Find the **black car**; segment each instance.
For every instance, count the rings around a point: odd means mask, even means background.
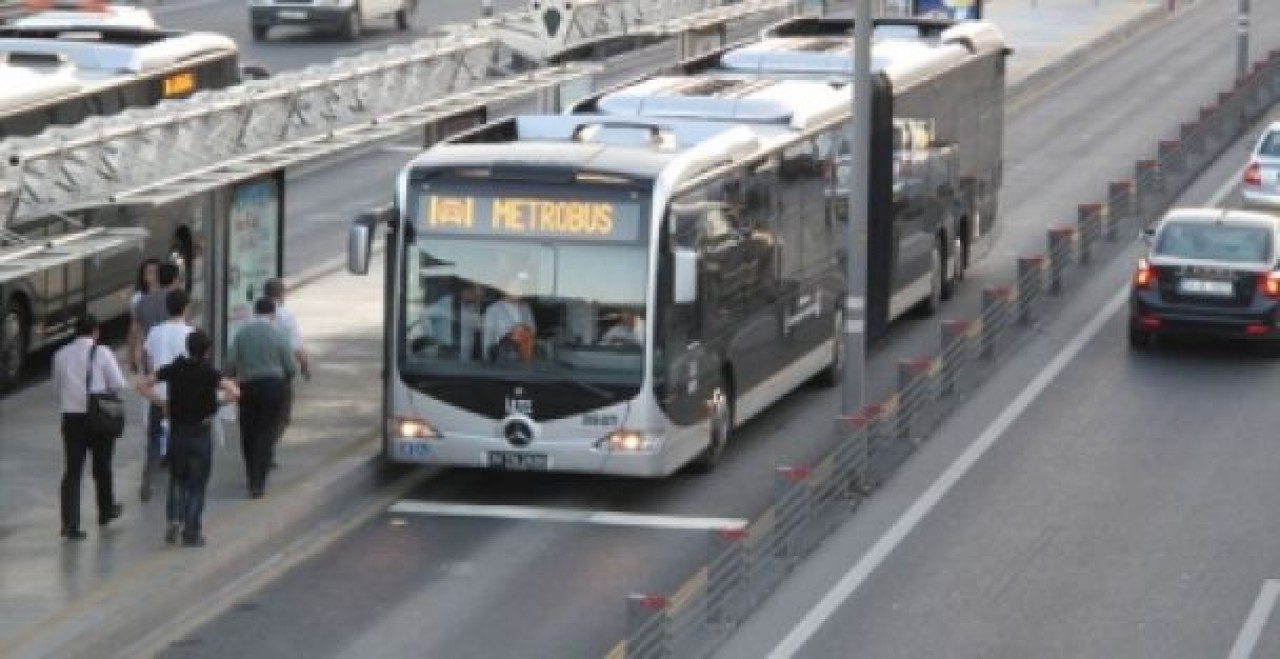
[[[1157,336],[1177,333],[1202,334],[1227,338],[1280,340],[1280,273],[1277,269],[1277,239],[1280,234],[1280,217],[1264,213],[1212,208],[1190,208],[1170,210],[1147,235],[1148,247],[1134,272],[1131,289],[1129,340],[1133,347],[1148,347]]]

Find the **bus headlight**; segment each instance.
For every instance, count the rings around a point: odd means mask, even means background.
[[[617,453],[649,453],[654,452],[662,445],[661,437],[642,431],[626,429],[621,429],[612,432],[600,440],[598,446],[602,449]]]
[[[393,436],[403,438],[426,439],[439,439],[443,436],[436,428],[424,420],[410,417],[393,417],[390,421]]]

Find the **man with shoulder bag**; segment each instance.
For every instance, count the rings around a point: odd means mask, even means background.
[[[61,535],[68,540],[81,540],[87,537],[79,523],[80,485],[86,456],[91,454],[100,526],[105,526],[122,514],[122,507],[114,497],[111,464],[115,441],[123,431],[123,406],[117,393],[127,387],[118,363],[110,349],[98,345],[99,322],[93,315],[87,314],[76,322],[76,339],[57,351],[53,360],[53,377],[62,417],[65,469],[61,485]]]

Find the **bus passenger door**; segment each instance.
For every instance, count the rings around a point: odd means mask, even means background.
[[[775,283],[774,246],[770,225],[778,211],[776,194],[777,166],[767,161],[747,173],[726,178],[717,194],[722,201],[712,206],[704,217],[700,247],[701,259],[708,284],[704,302],[706,335],[714,337],[733,366],[736,394],[740,397],[769,378],[785,360],[779,340],[779,292]]]
[[[894,120],[893,228],[895,251],[892,298],[898,303],[890,305],[891,319],[901,314],[911,304],[928,294],[929,277],[932,267],[932,253],[937,241],[935,233],[931,175],[927,145],[928,137],[922,126],[923,122],[911,120]]]

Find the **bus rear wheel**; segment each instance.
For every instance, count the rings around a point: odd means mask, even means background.
[[[945,264],[943,263],[939,245],[935,245],[931,252],[930,269],[930,288],[928,296],[921,304],[921,308],[926,316],[932,316],[940,311],[942,302],[946,276],[944,271]]]
[[[822,387],[833,387],[842,383],[845,364],[844,310],[838,309],[833,315],[834,319],[833,345],[829,364],[819,373],[815,380],[816,384]]]
[[[29,335],[29,322],[22,306],[17,300],[10,300],[0,311],[3,315],[0,319],[0,391],[11,391],[18,383],[25,367]]]
[[[691,464],[692,469],[699,473],[710,473],[719,464],[731,439],[733,426],[733,409],[732,392],[723,380],[713,390],[709,403],[710,409],[709,445]]]

